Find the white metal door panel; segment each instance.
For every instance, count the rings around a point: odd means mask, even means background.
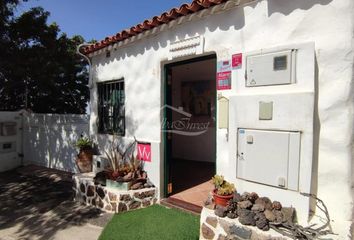
[[[281,187],[287,188],[289,143],[289,132],[252,130],[239,129],[238,150],[238,154],[237,177],[243,179],[279,187],[280,180],[284,180]]]
[[[20,156],[22,152],[22,117],[20,112],[0,112],[0,172],[7,171],[15,168],[21,165],[21,158]]]

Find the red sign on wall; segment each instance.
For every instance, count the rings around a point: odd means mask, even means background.
[[[231,71],[226,71],[228,72],[221,72],[217,73],[217,90],[222,90],[231,89]]]
[[[217,64],[217,73],[216,77],[217,83],[217,90],[222,90],[231,89],[231,75],[232,77],[231,70],[231,63],[229,60],[226,60],[222,61],[218,61]]]
[[[232,55],[232,68],[234,69],[238,69],[242,67],[242,53],[240,53]]]
[[[149,143],[138,143],[137,149],[138,147],[138,152],[137,156],[138,160],[149,162],[151,162],[151,144]]]

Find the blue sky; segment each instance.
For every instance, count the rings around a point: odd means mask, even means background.
[[[21,4],[18,8],[18,14],[31,8],[31,7],[40,6],[51,13],[49,22],[55,22],[59,25],[61,30],[70,36],[78,34],[83,36],[87,41],[92,39],[101,40],[107,36],[112,35],[122,30],[130,27],[172,8],[192,0],[133,0],[129,1],[115,0],[59,0],[30,0]]]

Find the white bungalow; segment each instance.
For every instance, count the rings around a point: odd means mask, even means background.
[[[205,192],[205,182],[215,174],[224,175],[226,179],[234,183],[239,192],[254,192],[296,208],[299,222],[304,225],[319,221],[320,213],[311,199],[302,193],[313,194],[322,199],[329,211],[334,238],[345,239],[350,237],[353,209],[353,62],[353,38],[354,4],[353,0],[195,0],[153,18],[95,44],[81,49],[91,62],[90,80],[91,101],[90,133],[99,143],[99,147],[103,150],[113,133],[121,136],[122,142],[130,142],[134,137],[142,143],[140,150],[145,152],[145,167],[153,183],[158,187],[160,199],[172,197],[191,203]]]

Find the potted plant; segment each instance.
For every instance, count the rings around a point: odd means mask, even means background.
[[[79,147],[79,153],[77,156],[76,163],[81,173],[91,172],[92,171],[93,151],[93,142],[87,137],[85,137],[81,136],[78,140],[75,145],[78,149]]]
[[[224,181],[224,177],[220,175],[215,175],[212,179],[212,181],[214,185],[213,195],[214,201],[216,205],[227,206],[228,201],[233,198],[233,193],[235,192],[235,188],[234,184],[230,183],[225,180]]]
[[[99,184],[105,185],[110,188],[114,188],[119,190],[126,191],[131,189],[134,190],[146,187],[154,186],[148,180],[146,171],[143,170],[144,166],[142,162],[138,160],[135,153],[136,149],[137,141],[134,136],[134,141],[127,146],[124,151],[120,148],[117,137],[113,134],[113,139],[108,146],[104,151],[107,162],[110,165],[102,171],[96,174],[95,181]]]
[[[135,168],[130,164],[131,160],[134,156],[133,151],[134,153],[135,145],[136,141],[129,145],[125,152],[121,151],[120,150],[117,143],[117,139],[114,134],[113,139],[108,149],[104,151],[109,164],[110,168],[106,170],[108,177],[105,184],[109,187],[114,188],[121,190],[129,190],[134,181],[132,181],[135,177],[135,171],[134,173]],[[130,154],[131,152],[131,156],[127,156],[129,151]]]

